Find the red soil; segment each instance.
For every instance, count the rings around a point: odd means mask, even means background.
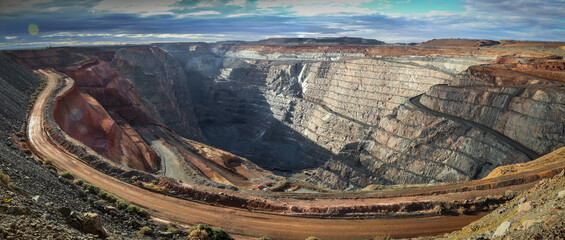
[[[55,120],[67,134],[80,141],[102,155],[117,163],[141,170],[152,172],[159,168],[159,159],[157,155],[130,125],[148,123],[153,121],[140,109],[135,107],[136,95],[129,91],[131,83],[111,69],[103,62],[92,61],[75,68],[66,68],[65,73],[77,80],[70,90],[57,98],[53,110],[53,115]]]
[[[565,83],[565,60],[551,60],[549,61],[544,61],[528,63],[519,63],[512,67],[511,69],[518,72],[524,73],[542,78]]]
[[[525,41],[505,40],[500,40],[500,47],[518,47],[533,46],[537,46],[556,47],[565,46],[565,42],[551,42],[531,41]]]

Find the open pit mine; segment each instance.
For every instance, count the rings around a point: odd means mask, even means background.
[[[376,237],[445,237],[457,239],[471,237],[527,236],[531,226],[544,230],[543,222],[564,221],[562,172],[565,162],[565,43],[543,42],[442,39],[416,44],[387,44],[374,40],[332,39],[321,42],[307,39],[271,39],[255,42],[193,43],[163,43],[147,45],[92,47],[68,47],[0,52],[3,102],[13,101],[10,86],[31,82],[34,87],[42,85],[28,111],[23,132],[26,141],[13,141],[15,146],[28,152],[34,159],[54,165],[59,172],[68,171],[75,177],[131,204],[144,208],[154,220],[192,225],[202,223],[223,228],[235,238],[250,239],[266,236],[276,239],[303,239],[312,235],[324,239],[366,239]],[[538,214],[526,228],[523,224],[524,213],[537,206],[521,194],[537,192],[545,194],[541,197],[555,205],[546,215]],[[4,108],[3,120],[25,116],[24,109]]]

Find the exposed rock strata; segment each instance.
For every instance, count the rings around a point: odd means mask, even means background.
[[[407,104],[397,108],[396,114],[384,117],[377,126],[373,127],[371,132],[347,158],[338,157],[329,161],[310,178],[315,182],[322,182],[330,187],[336,187],[343,189],[350,187],[363,187],[370,184],[419,183],[442,181],[452,182],[457,181],[464,181],[484,177],[497,166],[522,162],[529,160],[525,155],[518,153],[511,147],[498,141],[494,136],[469,126],[423,113],[414,107]],[[365,176],[349,175],[354,172],[347,169],[365,169]],[[349,166],[343,168],[344,163]]]
[[[204,133],[212,144],[249,158],[263,166],[274,169],[292,170],[324,164],[308,180],[332,188],[362,187],[370,184],[419,183],[441,181],[461,181],[483,177],[496,166],[527,161],[527,157],[492,136],[472,127],[425,114],[406,103],[409,98],[425,92],[435,85],[449,84],[462,80],[452,77],[473,65],[484,63],[486,59],[431,57],[404,57],[360,58],[346,59],[357,56],[348,53],[318,52],[310,55],[306,47],[298,48],[301,52],[291,52],[287,49],[275,46],[269,47],[229,48],[198,44],[161,46],[184,64],[189,77],[196,75],[204,95],[194,101],[195,109]],[[492,83],[503,81],[495,73],[508,70],[496,70],[483,73],[479,78],[493,78]],[[268,139],[276,129],[287,128],[275,139]],[[530,83],[540,82],[522,76],[516,81]],[[294,139],[294,145],[284,141],[281,148],[280,139]],[[288,151],[298,151],[300,155],[288,155]],[[297,157],[302,163],[296,165]]]
[[[204,140],[194,114],[188,82],[183,69],[173,57],[159,48],[155,47],[147,48],[126,48],[116,51],[116,58],[112,61],[118,70],[134,83],[136,88],[148,101],[146,105],[151,106],[152,117],[174,130],[179,134],[193,139],[202,141]]]
[[[151,171],[158,169],[159,160],[157,155],[129,124],[140,125],[154,122],[142,109],[139,105],[139,99],[132,88],[132,83],[113,70],[105,62],[91,61],[76,67],[65,68],[63,71],[72,78],[77,80],[73,89],[62,96],[53,110],[55,119],[65,132],[78,139],[101,154],[108,157],[114,161],[140,170]]]
[[[562,146],[565,142],[565,89],[562,85],[542,86],[527,83],[523,85],[481,86],[435,86],[422,97],[422,103],[435,110],[461,117],[485,125],[519,142],[540,154],[546,154]],[[529,82],[538,80],[530,78]],[[480,81],[473,84],[480,85]]]
[[[99,101],[124,132],[141,131],[146,144],[159,148],[158,155],[178,155],[186,171],[225,183],[239,182],[237,175],[221,174],[223,167],[213,170],[216,163],[200,159],[194,163],[195,149],[179,143],[163,142],[166,137],[135,127],[162,122],[185,137],[208,142],[215,146],[248,158],[262,167],[289,173],[299,173],[305,169],[316,169],[307,173],[309,181],[331,188],[343,189],[362,187],[373,184],[424,183],[443,181],[461,181],[480,178],[497,166],[528,161],[527,157],[495,137],[471,126],[425,113],[407,101],[412,97],[426,92],[421,103],[432,109],[477,122],[501,132],[542,154],[563,144],[561,120],[562,104],[558,93],[546,93],[555,85],[544,78],[555,80],[561,77],[560,59],[536,59],[534,54],[528,57],[513,56],[471,48],[465,50],[414,48],[346,46],[296,46],[187,43],[183,44],[161,44],[151,47],[135,47],[107,49],[79,49],[77,59],[87,55],[110,61],[115,70],[102,61],[83,62],[81,67],[66,68],[65,72],[78,80],[79,89]],[[500,108],[509,107],[508,114],[487,109],[463,106],[455,98],[468,93],[480,99],[481,104]],[[22,54],[22,61],[40,65],[55,61],[45,54]],[[506,92],[526,98],[536,95],[548,96],[545,102],[538,100],[509,105]],[[519,128],[525,123],[537,130],[535,140],[519,139],[528,128]],[[539,114],[544,121],[512,120]],[[524,85],[531,89],[543,89],[543,94],[529,91],[519,92]],[[495,44],[491,42],[476,41],[472,44]],[[498,98],[492,92],[505,92]],[[457,85],[469,90],[456,91]],[[549,114],[551,108],[558,111],[553,115]]]
[[[127,123],[123,123],[121,128],[116,122],[96,100],[87,94],[80,93],[76,85],[73,85],[71,89],[57,99],[53,108],[53,115],[54,119],[61,128],[72,137],[80,141],[91,148],[95,151],[117,163],[137,169],[147,171],[153,171],[156,165],[156,155],[153,151],[131,127]]]

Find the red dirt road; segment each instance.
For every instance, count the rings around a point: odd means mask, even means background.
[[[278,239],[303,239],[309,236],[315,236],[325,239],[351,239],[370,238],[376,236],[407,237],[429,235],[436,235],[457,230],[486,214],[472,215],[400,218],[384,218],[357,220],[305,218],[255,212],[232,208],[208,205],[180,199],[148,191],[108,176],[94,169],[82,162],[59,146],[50,139],[43,126],[44,118],[43,110],[47,101],[57,85],[57,80],[62,77],[54,72],[47,70],[41,70],[38,72],[48,77],[48,83],[37,99],[30,114],[28,129],[28,139],[34,153],[44,158],[51,158],[56,167],[70,171],[77,177],[99,186],[105,190],[127,201],[145,208],[155,217],[188,224],[205,223],[222,228],[233,234],[253,237],[268,236]]]

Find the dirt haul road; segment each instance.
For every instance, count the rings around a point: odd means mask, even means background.
[[[233,208],[209,205],[171,197],[145,190],[110,177],[87,165],[81,161],[50,139],[44,128],[45,115],[43,110],[48,101],[49,97],[56,88],[62,76],[52,70],[40,70],[38,72],[48,77],[46,88],[41,92],[30,113],[28,129],[28,139],[34,153],[44,158],[51,158],[56,167],[70,171],[77,177],[94,184],[115,195],[127,201],[145,208],[155,217],[190,224],[205,223],[222,228],[231,233],[242,237],[247,236],[253,237],[268,236],[278,239],[303,239],[309,236],[315,236],[325,239],[352,239],[369,238],[377,236],[405,237],[442,234],[459,229],[486,214],[484,213],[473,215],[425,217],[360,219],[356,220],[336,219],[324,219],[297,217],[255,212]]]

